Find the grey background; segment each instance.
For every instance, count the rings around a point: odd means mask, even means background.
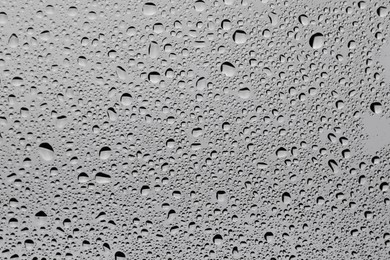
[[[0,259],[268,259],[390,259],[389,168],[390,121],[389,113],[390,54],[388,1],[293,1],[259,0],[85,1],[17,1],[0,1],[0,220]]]

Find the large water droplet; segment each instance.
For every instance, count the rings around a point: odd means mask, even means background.
[[[282,195],[282,202],[285,204],[290,204],[291,202],[291,196],[288,192],[284,192]]]
[[[229,77],[233,77],[235,75],[236,71],[236,69],[234,65],[228,62],[224,62],[221,66],[221,71],[225,76]]]
[[[251,92],[249,88],[245,87],[240,89],[239,88],[238,95],[239,97],[243,99],[249,99],[251,96]]]
[[[111,182],[111,176],[107,174],[100,172],[96,174],[95,179],[96,183],[101,184],[107,184]]]
[[[54,160],[54,150],[50,144],[48,143],[41,143],[38,148],[38,152],[42,159],[46,161],[50,161]]]
[[[4,25],[8,23],[8,17],[7,13],[3,12],[0,12],[0,25]]]
[[[104,147],[99,151],[99,155],[100,159],[105,160],[107,160],[111,155],[111,149],[108,147]]]
[[[18,47],[19,43],[19,39],[17,35],[16,34],[12,34],[9,39],[8,41],[8,45],[9,47],[14,48]]]
[[[380,6],[377,10],[377,12],[378,16],[382,17],[382,18],[387,16],[388,12],[388,9],[386,7],[382,6]]]
[[[143,14],[147,16],[151,16],[157,13],[157,7],[154,3],[148,2],[149,3],[145,3],[142,9]]]
[[[314,49],[320,49],[324,44],[324,38],[323,34],[319,33],[314,33],[310,38],[309,42],[310,46]]]
[[[214,236],[213,239],[213,243],[218,246],[222,245],[223,241],[223,239],[221,235],[218,234]]]
[[[383,111],[382,104],[378,102],[373,102],[370,106],[371,111],[375,113],[376,114],[381,114]]]
[[[241,30],[236,30],[233,35],[233,39],[236,44],[244,44],[246,41],[247,40],[247,36],[245,32]]]

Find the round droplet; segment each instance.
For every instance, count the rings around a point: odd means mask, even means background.
[[[383,111],[382,104],[378,102],[375,102],[371,104],[370,107],[371,111],[375,113],[376,114],[381,114]]]
[[[161,81],[161,77],[159,73],[157,72],[150,72],[148,75],[148,79],[151,83],[156,84],[160,82]]]
[[[245,43],[247,39],[247,35],[244,31],[240,30],[236,30],[233,35],[233,39],[236,44],[243,44]]]

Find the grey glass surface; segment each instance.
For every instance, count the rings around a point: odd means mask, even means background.
[[[389,0],[341,1],[321,0],[175,0],[77,1],[1,0],[0,6],[0,259],[50,260],[55,259],[143,259],[175,260],[226,259],[302,260],[325,259],[390,260],[390,98]]]

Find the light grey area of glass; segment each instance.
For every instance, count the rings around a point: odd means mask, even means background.
[[[253,259],[276,260],[337,259],[390,260],[390,37],[389,0],[341,1],[321,0],[177,0],[77,1],[1,0],[0,5],[0,196],[0,259],[97,259],[161,259]]]

